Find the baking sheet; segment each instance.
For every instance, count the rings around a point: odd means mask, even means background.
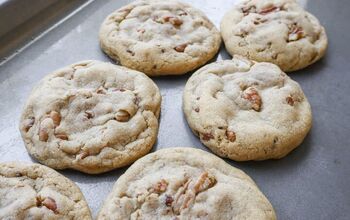
[[[228,162],[244,171],[252,177],[274,206],[279,219],[350,219],[350,164],[350,99],[348,95],[350,91],[350,55],[349,38],[350,2],[346,0],[325,1],[321,0],[301,1],[307,9],[317,16],[326,28],[329,39],[329,48],[325,58],[308,68],[289,75],[300,83],[311,104],[314,118],[312,130],[301,146],[283,159],[258,162]],[[0,68],[0,161],[33,161],[27,154],[18,129],[18,122],[22,108],[32,88],[42,77],[56,69],[81,60],[92,59],[111,61],[100,50],[98,42],[98,30],[103,19],[111,12],[131,1],[121,0],[95,0],[86,5],[54,28],[33,41],[23,50],[10,59],[2,61]],[[196,147],[207,150],[191,132],[182,113],[182,92],[186,81],[191,74],[176,76],[152,78],[160,88],[163,99],[158,140],[152,151],[173,146]],[[105,174],[93,176],[73,171],[59,171],[77,183],[88,202],[94,217],[117,179],[127,168],[122,168]],[[235,1],[231,0],[193,0],[187,1],[204,11],[217,26],[224,13]],[[229,59],[228,55],[222,48],[216,59]]]

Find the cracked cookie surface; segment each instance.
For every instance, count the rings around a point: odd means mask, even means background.
[[[149,152],[155,142],[158,131],[158,121],[161,99],[158,87],[144,74],[127,68],[97,61],[83,61],[56,71],[43,79],[33,90],[26,104],[20,120],[20,131],[28,152],[40,162],[55,169],[71,168],[88,173],[102,173],[129,164]]]
[[[194,8],[187,4],[171,0],[167,1],[157,0],[138,0],[117,10],[108,16],[103,23],[100,30],[100,44],[105,53],[125,66],[134,69],[141,71],[151,76],[164,75],[174,75],[183,74],[192,70],[204,64],[212,58],[217,52],[220,46],[221,40],[220,33],[202,12]]]
[[[221,22],[221,32],[226,48],[231,55],[241,55],[253,60],[261,62],[270,62],[276,64],[285,72],[294,71],[304,68],[315,62],[324,56],[327,46],[327,38],[324,27],[322,27],[316,17],[309,13],[299,6],[295,0],[268,0],[264,1],[256,0],[242,0],[226,13]]]
[[[62,219],[79,220],[92,219],[89,208],[79,188],[71,181],[57,172],[47,167],[37,164],[33,164],[18,162],[9,162],[5,163],[0,163],[0,219],[16,220],[29,219]]]
[[[274,220],[276,217],[273,207],[251,179],[243,172],[231,166],[221,159],[211,154],[201,150],[192,148],[170,148],[157,151],[142,158],[137,161],[118,179],[100,211],[97,219],[101,220],[114,219],[167,219],[171,220],[200,219],[219,219]]]
[[[219,61],[205,66],[194,73],[189,79],[185,87],[183,98],[183,108],[188,124],[204,145],[220,156],[225,157],[238,161],[274,159],[282,158],[299,145],[304,139],[311,127],[312,121],[312,115],[309,103],[298,83],[291,79],[274,64],[252,62],[242,57],[235,56],[232,60]]]

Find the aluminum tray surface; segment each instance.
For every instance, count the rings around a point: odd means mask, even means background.
[[[279,219],[316,219],[350,219],[350,167],[349,163],[350,153],[350,85],[350,49],[349,44],[350,36],[349,19],[350,2],[346,0],[326,1],[322,0],[302,1],[303,6],[317,16],[326,29],[329,39],[329,46],[325,58],[306,69],[290,74],[292,78],[300,83],[311,104],[313,113],[313,127],[303,144],[283,159],[258,162],[238,162],[226,161],[243,170],[254,179],[260,188],[273,204]],[[111,12],[130,1],[123,0],[95,0],[88,3],[51,30],[37,38],[26,47],[10,59],[3,61],[0,68],[0,161],[34,161],[27,153],[19,133],[18,122],[22,108],[33,86],[45,75],[61,67],[81,60],[92,59],[110,61],[99,48],[98,31],[103,19]],[[159,77],[153,79],[160,88],[163,99],[161,111],[160,128],[157,142],[153,150],[177,146],[195,147],[207,150],[194,135],[189,128],[182,112],[182,92],[186,81],[191,74],[181,76]],[[70,170],[60,172],[78,184],[85,196],[95,217],[101,205],[117,179],[128,168],[123,168],[100,175],[89,175]],[[203,10],[218,27],[224,13],[235,1],[231,0],[192,0],[188,2]],[[229,56],[222,47],[217,59],[229,59]]]

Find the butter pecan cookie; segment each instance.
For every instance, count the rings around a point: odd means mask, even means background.
[[[107,198],[98,216],[97,220],[148,219],[167,219],[171,220],[178,219],[212,219],[229,220],[233,219],[260,220],[273,220],[277,218],[271,204],[261,192],[250,177],[240,170],[233,167],[221,159],[211,154],[198,149],[190,148],[170,148],[157,151],[142,158],[136,162],[117,180],[112,191]]]
[[[309,13],[299,6],[295,0],[243,0],[234,6],[223,18],[221,24],[221,32],[226,48],[231,55],[242,55],[254,60],[261,62],[271,62],[279,66],[282,70],[286,72],[298,70],[306,67],[320,59],[325,53],[327,45],[327,37],[324,29],[320,24],[316,17]]]
[[[26,104],[20,120],[20,130],[28,152],[40,162],[55,169],[61,169],[70,168],[93,174],[107,171],[129,164],[149,152],[156,140],[158,129],[158,121],[161,99],[158,87],[144,74],[127,68],[97,61],[83,61],[59,70],[45,77],[32,92]]]
[[[79,188],[71,181],[62,175],[47,167],[37,164],[31,164],[19,162],[9,162],[5,163],[0,163],[0,219],[22,220],[23,219],[61,219],[84,220],[92,219],[89,208]]]
[[[275,159],[282,158],[299,145],[304,139],[311,127],[312,121],[312,115],[309,103],[298,83],[291,79],[274,64],[252,62],[244,58],[235,56],[232,60],[219,61],[205,66],[194,73],[189,79],[185,87],[183,98],[183,109],[190,127],[196,135],[200,137],[201,142],[217,154],[237,161]]]
[[[138,0],[117,10],[108,16],[103,23],[100,30],[100,44],[103,51],[111,57],[127,67],[141,71],[151,76],[164,75],[174,75],[183,74],[196,68],[204,64],[216,54],[220,46],[221,40],[220,33],[216,28],[203,13],[187,4],[171,0],[167,1],[159,0]]]

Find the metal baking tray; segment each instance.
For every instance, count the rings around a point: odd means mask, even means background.
[[[311,12],[317,16],[326,28],[329,39],[329,48],[325,57],[315,64],[301,71],[290,73],[291,77],[300,83],[311,104],[313,113],[313,128],[301,146],[283,159],[258,162],[235,162],[227,160],[230,164],[243,170],[252,177],[274,206],[279,219],[307,220],[334,219],[350,219],[350,165],[349,161],[350,155],[350,81],[350,48],[349,44],[350,34],[349,24],[350,16],[350,2],[346,0],[325,1],[321,0],[304,1],[300,2]],[[61,1],[74,6],[42,10],[36,17],[48,10],[61,12],[55,19],[45,26],[42,22],[45,18],[29,22],[33,28],[41,24],[41,31],[35,33],[24,32],[28,39],[33,39],[17,45],[8,53],[9,57],[0,61],[0,161],[35,161],[27,154],[18,129],[18,123],[22,108],[33,86],[45,75],[61,67],[81,60],[92,59],[112,62],[100,49],[98,41],[98,33],[101,22],[110,13],[121,6],[127,4],[127,0],[92,0],[88,1]],[[182,112],[182,92],[186,81],[191,74],[180,76],[158,77],[153,79],[160,88],[163,99],[161,111],[160,128],[157,142],[153,150],[176,146],[195,147],[207,150],[194,135],[189,128]],[[101,205],[117,179],[128,168],[126,167],[100,175],[89,175],[70,170],[59,171],[78,184],[85,196],[95,217]],[[218,27],[223,14],[235,1],[231,0],[190,0],[186,1],[203,10]],[[215,59],[229,59],[229,56],[222,47],[220,53]],[[10,40],[0,40],[0,50],[6,47]],[[10,34],[20,33],[21,25],[13,28]],[[0,19],[1,25],[10,20]],[[21,11],[11,13],[17,17]],[[3,5],[4,0],[0,0],[0,9]]]

